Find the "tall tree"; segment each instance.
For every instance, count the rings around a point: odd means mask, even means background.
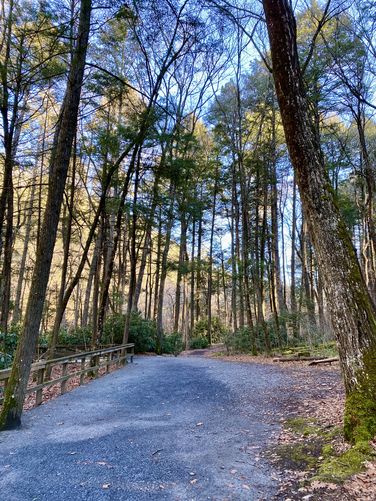
[[[325,291],[329,304],[333,326],[337,338],[346,392],[345,427],[346,437],[354,441],[366,440],[373,437],[376,431],[376,311],[367,289],[350,236],[338,208],[325,167],[325,163],[320,148],[317,131],[310,115],[299,60],[296,39],[296,24],[290,2],[286,0],[263,0],[272,56],[273,74],[287,144],[296,175],[305,217],[316,253]]]
[[[73,53],[64,98],[57,125],[51,154],[49,178],[49,187],[43,223],[41,229],[41,238],[37,251],[36,260],[22,332],[18,344],[11,372],[6,391],[2,412],[0,416],[0,428],[12,428],[20,425],[22,410],[32,362],[36,347],[43,310],[56,236],[65,185],[77,123],[79,106],[85,66],[90,27],[92,4],[91,0],[81,0],[76,44]]]

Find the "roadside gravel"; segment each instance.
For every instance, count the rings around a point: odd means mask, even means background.
[[[267,365],[235,363],[197,357],[136,357],[135,363],[64,395],[24,414],[22,430],[0,433],[0,495],[2,501],[157,500],[270,500],[278,490],[278,473],[258,454],[269,446],[273,435],[279,431],[285,396],[293,380],[286,370]]]

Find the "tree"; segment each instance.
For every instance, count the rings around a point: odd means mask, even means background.
[[[304,214],[315,250],[338,344],[346,392],[345,425],[345,436],[352,441],[368,440],[376,434],[376,311],[366,286],[349,233],[339,211],[326,169],[316,130],[308,111],[308,104],[298,55],[296,39],[296,24],[290,3],[286,0],[263,0],[272,56],[273,74],[286,140],[300,193]]]
[[[41,232],[41,238],[37,251],[36,260],[29,298],[23,326],[5,395],[4,405],[0,417],[0,429],[18,427],[20,423],[23,405],[31,366],[37,343],[50,270],[67,174],[76,130],[79,106],[84,73],[90,26],[91,12],[92,7],[91,0],[82,0],[81,3],[76,45],[72,57],[64,98],[57,125],[52,150],[50,164],[48,197]]]

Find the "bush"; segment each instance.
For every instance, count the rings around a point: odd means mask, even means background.
[[[205,337],[199,336],[201,337],[195,337],[191,339],[189,345],[191,350],[192,349],[204,349],[208,347],[209,346],[209,342],[207,338]]]
[[[8,353],[4,353],[0,352],[0,370],[6,369],[11,366],[13,359],[13,355],[12,355]]]
[[[135,353],[155,351],[155,343],[156,329],[155,322],[150,320],[144,319],[139,312],[131,313],[128,342],[135,344]],[[125,325],[125,315],[121,314],[113,314],[115,315],[108,316],[104,325],[104,331],[103,342],[106,344],[121,344],[123,340],[123,336]]]
[[[125,324],[125,315],[115,313],[115,314],[108,316],[105,320],[103,328],[103,338],[102,340],[103,344],[122,344]]]
[[[135,345],[135,352],[151,352],[155,351],[156,345],[156,325],[154,321],[142,318],[140,313],[132,313],[131,317],[129,335],[129,342],[134,343]]]
[[[75,329],[68,329],[64,328],[60,330],[58,340],[58,344],[69,346],[76,346],[83,345],[88,346],[91,344],[92,332],[90,327],[82,327]]]
[[[8,334],[0,333],[0,350],[4,350],[0,352],[0,370],[8,368],[12,364],[13,358],[14,353],[17,345],[18,337],[17,332],[9,332]]]
[[[183,349],[183,342],[182,337],[180,333],[176,332],[166,336],[163,338],[162,347],[162,352],[168,354],[174,354],[175,356],[180,353]]]
[[[212,343],[217,343],[223,340],[225,333],[225,328],[218,317],[212,317],[211,322],[211,339]],[[208,320],[209,319],[205,318],[198,321],[195,325],[193,333],[193,338],[208,338]]]
[[[4,348],[5,349],[5,353],[13,354],[16,348],[18,339],[18,333],[16,332],[10,332],[5,335],[5,334],[0,332],[0,347]]]
[[[239,329],[233,333],[229,333],[226,335],[225,342],[228,351],[244,353],[252,352],[254,355],[258,351],[255,349],[254,336],[255,334],[253,330],[248,327],[244,327]]]

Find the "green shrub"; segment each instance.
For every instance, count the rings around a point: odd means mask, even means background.
[[[16,332],[8,332],[5,336],[5,334],[0,332],[0,347],[4,349],[5,353],[12,354],[13,354],[16,348],[18,339],[18,333]]]
[[[147,319],[144,319],[138,311],[131,314],[128,342],[135,344],[135,353],[155,351],[155,343],[156,329],[155,322]],[[102,340],[104,344],[122,344],[125,325],[125,315],[121,314],[113,314],[115,315],[108,316],[104,325],[104,334]]]
[[[195,337],[191,339],[189,345],[191,350],[192,349],[204,349],[208,347],[209,346],[209,342],[207,338],[205,337],[199,336],[201,337]]]
[[[103,344],[122,344],[125,324],[125,315],[116,313],[108,316],[105,320],[103,328],[103,338],[102,340]]]
[[[11,366],[13,359],[14,353],[16,349],[18,338],[18,332],[10,332],[5,335],[4,333],[0,333],[0,370],[5,369]]]
[[[180,353],[183,349],[183,342],[181,334],[177,332],[164,336],[162,344],[162,352],[168,354],[172,354],[176,355]]]
[[[211,339],[212,343],[217,343],[223,340],[225,333],[225,328],[218,317],[212,317],[211,322]],[[193,338],[208,338],[208,318],[203,318],[196,323],[194,329],[193,334]]]
[[[156,325],[154,321],[142,318],[141,314],[137,312],[138,313],[132,313],[131,317],[129,335],[129,342],[136,344],[135,345],[135,352],[151,352],[155,351],[156,345]]]
[[[81,345],[90,346],[91,342],[92,334],[90,327],[81,327],[76,329],[70,329],[62,328],[59,333],[58,340],[58,344],[69,346],[77,346]]]
[[[12,355],[8,353],[4,353],[0,352],[0,370],[6,369],[11,366],[13,360],[13,356]]]
[[[234,352],[247,353],[251,352],[255,355],[257,351],[256,346],[254,340],[254,331],[248,327],[244,327],[239,329],[233,333],[228,333],[225,338],[225,343],[228,350]]]
[[[46,333],[42,333],[39,338],[38,343],[39,347],[43,348],[47,348],[49,343],[49,339]]]

